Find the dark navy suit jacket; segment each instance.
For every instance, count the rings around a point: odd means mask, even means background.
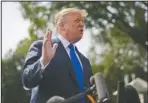
[[[22,80],[23,86],[30,89],[31,91],[31,98],[30,103],[46,103],[47,100],[53,96],[60,96],[65,98],[65,99],[75,95],[80,92],[73,69],[70,59],[63,45],[59,39],[57,37],[56,39],[52,39],[52,44],[54,43],[58,43],[58,47],[56,51],[55,55],[48,65],[47,65],[45,70],[43,72],[41,69],[41,64],[40,60],[42,49],[42,40],[38,40],[33,42],[30,48],[26,57],[24,66],[24,70],[22,74]],[[85,57],[76,49],[76,51],[78,54],[83,66],[84,78],[84,84],[85,88],[88,88],[90,86],[89,81],[89,79],[92,75],[91,67],[89,62],[87,58]],[[85,103],[90,103],[90,102],[86,96],[85,99]],[[74,101],[76,102],[70,102],[73,103],[81,103],[78,101]]]

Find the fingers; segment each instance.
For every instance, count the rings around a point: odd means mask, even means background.
[[[46,38],[44,38],[43,44],[43,48],[44,47],[48,46],[45,44],[47,44],[49,40]],[[49,45],[49,44],[48,43],[48,45]]]
[[[48,37],[49,41],[51,41],[52,35],[52,31],[48,29]]]
[[[46,34],[44,38],[44,46],[47,47],[45,46],[49,47],[51,49],[52,47],[53,51],[54,52],[55,52],[58,46],[58,44],[56,42],[53,46],[53,48],[51,44],[52,31],[49,29],[47,29]],[[47,44],[48,45],[46,45],[46,44]]]
[[[50,41],[51,41],[52,33],[53,32],[49,29],[47,29],[45,37],[46,38]]]
[[[51,42],[52,32],[49,28],[48,30],[47,28],[46,33],[44,37],[44,43],[43,41],[44,47],[47,43],[48,46],[51,46]]]
[[[57,50],[58,45],[56,42],[54,45],[53,43],[53,50],[55,54],[56,48]]]

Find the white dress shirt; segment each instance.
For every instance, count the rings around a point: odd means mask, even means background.
[[[63,35],[58,34],[58,37],[63,45],[69,56],[69,58],[71,58],[70,55],[70,48],[68,47],[70,44],[71,43],[62,36]],[[76,55],[79,61],[82,68],[83,68],[81,61],[78,54],[77,53],[75,49],[76,48],[74,44],[73,44]]]
[[[70,55],[70,48],[68,47],[70,44],[70,42],[61,35],[59,33],[58,36],[57,36],[63,45],[69,57],[70,58],[71,58]],[[75,51],[76,55],[79,61],[82,68],[83,68],[82,63],[77,52],[76,53],[76,49]],[[47,67],[43,65],[42,58],[40,59],[42,67],[43,68]],[[76,48],[74,44],[73,43],[74,46],[74,50]],[[48,62],[48,64],[49,64],[49,63]]]

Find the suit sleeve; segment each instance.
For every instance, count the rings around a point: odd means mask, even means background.
[[[42,42],[36,41],[34,41],[30,47],[30,48],[26,57],[24,66],[23,70],[24,68],[22,75],[22,81],[23,87],[31,89],[29,88],[31,88],[35,87],[39,84],[43,77],[42,73],[43,71],[41,69],[42,66],[40,61],[42,46]]]

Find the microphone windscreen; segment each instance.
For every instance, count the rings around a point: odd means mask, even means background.
[[[51,97],[50,99],[48,99],[46,103],[60,103],[64,102],[64,98],[59,96],[55,96]]]
[[[132,85],[126,85],[125,88],[124,95],[125,99],[124,97],[125,101],[124,103],[140,103],[140,99],[137,91]]]
[[[105,84],[105,81],[101,73],[96,73],[94,76],[95,86],[96,84],[96,89],[98,96],[99,101],[104,101],[105,99],[105,101],[109,99],[109,94],[107,88]]]
[[[94,76],[91,76],[90,79],[90,83],[92,86],[95,82],[94,79]]]

